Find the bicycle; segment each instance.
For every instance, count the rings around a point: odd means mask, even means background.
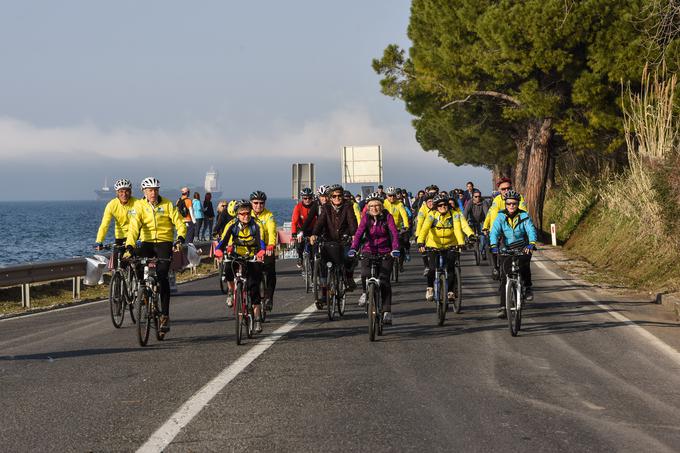
[[[138,280],[138,286],[136,307],[137,311],[137,334],[140,346],[146,346],[152,325],[156,332],[156,339],[161,342],[164,338],[164,335],[159,328],[161,312],[160,305],[160,287],[156,277],[156,271],[157,263],[163,261],[170,262],[171,259],[153,258],[138,258],[131,261],[143,267],[143,276],[142,280]]]
[[[242,343],[244,327],[245,328],[247,337],[252,338],[254,334],[254,310],[248,290],[247,281],[247,264],[250,262],[257,262],[256,256],[251,258],[237,255],[231,255],[224,260],[232,267],[235,284],[233,310],[234,310],[235,324],[236,344],[239,345]]]
[[[308,238],[304,238],[303,255],[302,262],[303,260],[303,265],[301,273],[303,278],[305,282],[305,290],[307,294],[313,289],[314,281],[314,266],[311,261],[315,261],[314,259],[313,250]]]
[[[343,316],[345,312],[345,304],[346,300],[345,289],[345,269],[343,265],[336,265],[330,261],[326,263],[328,269],[327,278],[327,307],[328,319],[332,322],[335,318],[335,313]],[[332,244],[326,243],[325,247],[342,247],[342,244]]]
[[[226,280],[226,265],[224,259],[221,259],[219,263],[219,276],[218,274],[220,289],[223,294],[228,294],[229,289]]]
[[[505,291],[501,295],[501,303],[504,303],[510,332],[512,336],[517,336],[521,328],[522,307],[525,301],[525,289],[520,272],[520,257],[525,256],[522,249],[511,250],[505,249],[501,249],[499,253],[499,258],[502,257],[510,258],[503,261],[503,272],[506,277]]]
[[[371,277],[366,280],[366,288],[367,308],[369,323],[369,341],[375,341],[375,335],[382,336],[383,332],[383,310],[381,292],[380,288],[381,284],[379,276],[383,255],[373,254],[362,254],[359,259],[368,259],[371,271]]]
[[[120,328],[123,324],[126,308],[129,308],[132,323],[136,324],[135,313],[135,304],[137,285],[137,276],[132,266],[127,263],[122,257],[125,251],[125,245],[107,245],[101,248],[108,250],[112,250],[114,257],[114,267],[111,278],[109,290],[109,303],[112,322],[115,328]]]
[[[454,267],[454,271],[456,275],[456,296],[453,303],[455,313],[460,313],[462,305],[462,286],[460,270],[459,248],[456,246],[445,249],[426,249],[426,251],[436,252],[437,265],[435,269],[434,293],[434,297],[437,307],[436,311],[438,323],[440,326],[444,324],[449,303],[448,298],[448,277],[447,262],[450,258],[455,260]]]
[[[260,310],[260,318],[262,322],[265,322],[267,313],[267,276],[266,272],[262,272],[262,277],[260,283],[259,290],[261,303]]]

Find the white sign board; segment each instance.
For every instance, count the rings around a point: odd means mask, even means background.
[[[371,183],[383,183],[382,147],[379,144],[374,146],[344,146],[342,152],[342,184]]]
[[[313,163],[297,163],[292,165],[292,199],[299,199],[299,194],[302,189],[306,187],[310,188],[314,191],[315,187],[315,168]]]

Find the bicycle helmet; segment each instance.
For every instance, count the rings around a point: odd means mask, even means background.
[[[320,196],[324,196],[326,195],[327,187],[326,185],[320,185],[317,190],[317,194]]]
[[[144,179],[143,179],[141,183],[141,188],[142,190],[148,188],[160,188],[160,183],[158,179],[154,177],[148,177]]]
[[[300,192],[300,197],[311,197],[314,195],[312,189],[308,188],[303,188]]]
[[[448,204],[449,200],[449,199],[448,195],[438,194],[433,197],[433,204],[435,207],[442,204]]]
[[[383,197],[381,193],[377,192],[372,192],[374,193],[370,193],[366,198],[366,201],[367,203],[371,201],[380,201],[382,204],[383,200]]]
[[[115,182],[114,186],[114,190],[126,189],[130,189],[132,188],[132,184],[130,180],[126,179],[120,179]]]
[[[347,199],[354,199],[354,198],[351,192],[347,190],[344,190],[343,193],[343,197]]]
[[[394,187],[390,186],[385,190],[385,194],[388,196],[393,196],[397,194],[397,189]]]
[[[232,200],[228,203],[227,208],[227,212],[231,217],[235,217],[236,213],[235,209],[236,205],[239,202],[236,200]]]
[[[240,209],[245,208],[252,210],[252,205],[250,201],[249,200],[241,199],[243,200],[236,201],[235,203],[234,210],[236,214]]]
[[[521,199],[521,195],[517,192],[513,190],[509,190],[505,195],[505,200],[509,199],[513,199],[518,201],[518,203]]]
[[[265,193],[259,190],[257,190],[250,194],[250,200],[259,200],[266,201],[267,199],[267,197]]]
[[[329,186],[328,186],[326,191],[326,195],[329,195],[336,191],[340,191],[344,193],[344,191],[343,187],[339,184],[333,184]]]

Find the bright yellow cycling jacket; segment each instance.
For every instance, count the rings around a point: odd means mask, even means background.
[[[418,235],[417,240],[417,244],[423,244],[427,247],[441,249],[458,245],[464,245],[465,239],[464,234],[470,236],[474,234],[463,215],[459,209],[449,209],[446,213],[442,214],[433,209],[425,219]]]
[[[267,246],[275,246],[277,241],[277,225],[273,213],[265,208],[258,216],[253,209],[252,214],[252,218],[258,223],[262,237],[262,239]]]
[[[404,206],[401,201],[396,201],[393,203],[386,199],[383,203],[384,208],[393,216],[395,223],[396,229],[408,229],[410,225],[409,222],[408,215]]]
[[[109,228],[111,220],[115,219],[114,235],[116,239],[125,239],[127,235],[130,218],[136,214],[136,205],[140,200],[134,197],[130,197],[127,204],[123,205],[118,198],[112,199],[106,206],[103,214],[102,219],[96,238],[96,243],[103,243]]]
[[[491,207],[489,209],[484,222],[483,229],[490,230],[499,212],[505,209],[505,201],[502,195],[497,195],[493,200]],[[519,209],[524,211],[528,211],[524,197],[520,195]]]
[[[354,202],[352,202],[354,213],[357,220],[357,225],[359,225],[361,221],[361,211],[360,211],[358,203]]]
[[[427,217],[431,212],[430,208],[427,207],[426,202],[423,202],[421,206],[418,211],[417,217],[416,232],[416,237],[418,237],[421,229]],[[437,212],[434,209],[433,212]]]
[[[230,220],[222,231],[220,246],[225,249],[227,245],[235,245],[235,251],[237,255],[244,256],[253,256],[261,250],[265,248],[265,244],[261,237],[261,230],[258,222],[251,217],[250,221],[246,225],[235,219]]]
[[[175,238],[174,231],[176,231],[178,236],[186,238],[187,229],[183,219],[172,201],[159,196],[159,200],[156,206],[154,206],[146,200],[139,200],[137,204],[137,211],[136,215],[131,217],[127,236],[126,245],[135,246],[138,237],[142,242],[173,242]]]

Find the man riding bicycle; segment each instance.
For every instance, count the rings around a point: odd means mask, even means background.
[[[529,214],[519,208],[521,201],[521,194],[511,190],[506,192],[504,201],[505,209],[499,212],[492,226],[490,236],[491,252],[497,254],[499,250],[499,244],[502,239],[507,249],[522,249],[525,255],[520,258],[520,272],[525,288],[525,298],[528,302],[533,300],[533,296],[530,263],[532,254],[536,249],[537,233]],[[498,316],[502,318],[506,317],[505,306],[501,305]],[[500,272],[501,288],[505,285],[505,272]],[[499,265],[502,271],[504,268],[504,259],[500,256]]]
[[[472,197],[465,207],[463,214],[468,223],[479,238],[480,242],[478,245],[480,247],[482,259],[486,260],[486,250],[487,246],[486,235],[482,234],[483,225],[489,210],[489,205],[488,201],[483,199],[480,191],[475,188]]]
[[[275,251],[278,234],[276,222],[273,213],[264,207],[268,196],[263,192],[258,190],[250,194],[250,200],[252,204],[252,214],[253,218],[259,225],[262,238],[266,245],[266,251],[263,266],[263,272],[266,276],[265,302],[267,311],[271,311],[273,307],[273,297],[276,285],[276,260]]]
[[[138,199],[131,196],[132,182],[127,179],[118,179],[113,186],[116,193],[116,198],[112,199],[105,207],[100,226],[97,233],[95,244],[95,250],[103,250],[103,242],[108,231],[111,220],[113,219],[115,223],[114,231],[115,245],[121,247],[125,244],[130,218],[136,214]],[[113,253],[113,261],[115,262],[118,251],[115,247]]]
[[[427,251],[429,267],[427,277],[426,300],[432,301],[434,297],[434,280],[436,268],[438,264],[437,255],[443,251],[455,246],[465,245],[464,234],[471,238],[475,235],[460,211],[451,207],[448,195],[437,195],[432,199],[433,209],[425,219],[417,237],[418,248],[421,253],[426,253],[426,247],[432,250]],[[448,275],[448,289],[447,298],[452,301],[458,296],[453,290],[456,286],[455,260],[447,256],[446,263]]]
[[[246,258],[256,256],[260,263],[247,262],[248,293],[252,301],[255,321],[255,329],[258,333],[262,331],[261,322],[260,292],[259,288],[263,273],[262,262],[265,258],[266,250],[266,243],[262,237],[260,225],[252,216],[253,207],[249,200],[241,200],[235,204],[236,217],[227,224],[224,230],[220,241],[216,247],[220,250],[225,251],[228,256],[235,255]],[[232,308],[235,287],[233,270],[231,266],[225,266],[225,276],[229,289],[227,300],[227,305]]]
[[[352,260],[346,258],[347,241],[355,234],[357,227],[356,218],[351,205],[344,200],[342,185],[334,184],[329,187],[327,193],[331,201],[323,205],[310,239],[310,244],[314,244],[320,235],[323,240],[320,252],[322,263],[332,262],[335,266],[344,266],[347,290],[351,292],[356,289],[356,284],[353,279]],[[321,265],[320,270],[320,280],[322,292],[322,297],[316,308],[322,309],[326,300],[327,288],[326,284],[328,271],[327,266]]]
[[[303,188],[300,193],[300,197],[301,201],[297,204],[293,210],[291,222],[291,238],[295,243],[298,256],[297,263],[297,267],[301,269],[305,243],[304,242],[304,237],[310,235],[313,224],[305,231],[303,227],[313,205],[313,191],[309,188]]]
[[[149,258],[156,257],[160,259],[156,266],[156,273],[160,288],[161,312],[159,333],[162,337],[170,330],[169,318],[170,285],[168,277],[170,262],[173,252],[173,240],[175,250],[184,243],[187,230],[183,219],[172,201],[164,198],[159,195],[160,182],[154,177],[147,177],[140,183],[145,199],[138,202],[136,214],[130,218],[130,223],[126,241],[127,253]],[[138,238],[142,240],[139,248],[135,250],[136,242]],[[139,279],[142,280],[142,276],[138,270]],[[175,231],[177,236],[175,241]]]

